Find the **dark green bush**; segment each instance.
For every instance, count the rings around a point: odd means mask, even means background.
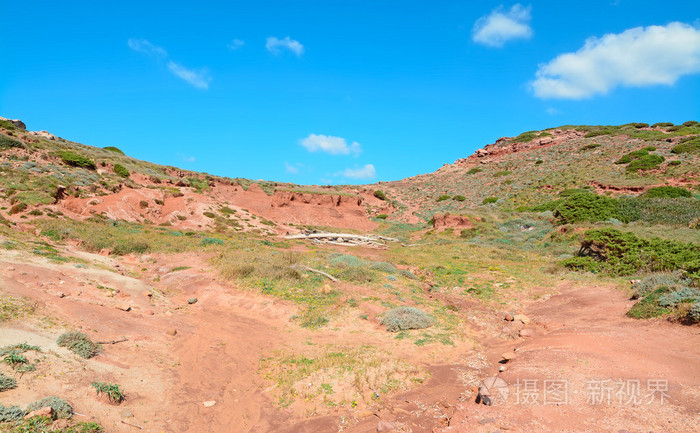
[[[692,121],[687,121],[682,124],[684,126],[689,127],[700,126],[700,122],[691,120]]]
[[[615,199],[587,192],[582,193],[573,193],[562,203],[555,209],[555,215],[561,223],[571,223],[585,221],[594,222],[607,220],[611,218],[616,218],[618,205]]]
[[[680,187],[666,186],[657,187],[651,188],[644,193],[641,197],[650,198],[688,198],[692,197],[692,193],[685,189]]]
[[[20,202],[11,207],[9,211],[7,212],[11,215],[16,214],[25,211],[28,207],[27,203],[21,202]]]
[[[535,161],[535,165],[539,165],[543,163],[544,161],[540,159],[539,159]]]
[[[96,167],[94,162],[88,158],[70,151],[59,151],[58,154],[62,161],[66,164],[72,166],[90,169],[94,170]]]
[[[3,134],[0,134],[0,150],[2,150],[12,148],[23,148],[24,144],[22,142]]]
[[[700,136],[695,136],[681,139],[678,144],[672,148],[671,152],[675,154],[688,153],[700,153]]]
[[[490,204],[495,203],[498,201],[498,197],[488,197],[483,200],[482,204]]]
[[[442,196],[438,197],[436,201],[439,202],[450,199],[451,197],[448,195],[440,195]]]
[[[584,151],[594,149],[600,147],[601,145],[597,143],[590,143],[592,144],[588,144],[580,148],[580,151]]]
[[[648,170],[656,168],[665,161],[664,157],[657,155],[646,155],[632,161],[627,167],[627,172],[636,172],[640,170]]]
[[[632,275],[640,271],[651,272],[669,272],[679,270],[685,271],[689,277],[696,280],[700,279],[700,244],[686,243],[657,238],[644,239],[638,237],[632,233],[625,233],[613,228],[604,228],[586,231],[577,256],[596,260],[599,264],[599,269],[613,275]],[[574,268],[576,263],[569,260],[564,263],[567,267]]]
[[[506,170],[502,171],[501,171],[494,173],[493,177],[499,177],[506,176],[512,173],[510,172],[512,171]]]
[[[90,358],[96,356],[99,350],[99,346],[93,342],[86,334],[78,332],[67,332],[58,337],[57,344],[60,347],[64,347],[84,358]]]
[[[375,197],[381,200],[387,200],[387,198],[384,192],[380,190],[375,190],[373,194],[374,196]]]
[[[433,319],[425,313],[413,307],[400,307],[390,311],[385,314],[380,323],[385,326],[388,331],[395,332],[412,329],[423,329],[433,325]]]
[[[466,197],[461,195],[456,195],[452,197],[453,200],[462,202],[466,200]]]
[[[514,142],[527,142],[531,141],[535,138],[538,137],[538,131],[530,131],[522,133],[511,140]]]
[[[106,146],[108,147],[103,147],[104,150],[106,150],[123,155],[124,155],[124,152],[118,148],[113,146]]]
[[[467,171],[467,174],[474,174],[484,171],[480,168],[476,167],[477,168],[473,168]]]
[[[389,216],[386,214],[379,214],[375,216],[375,218],[380,219],[385,219]]]
[[[120,164],[119,165],[118,163],[114,165],[114,172],[118,175],[122,177],[127,178],[131,175],[128,169]]]
[[[650,125],[654,128],[665,128],[669,127],[674,126],[674,124],[670,122],[661,122]]]

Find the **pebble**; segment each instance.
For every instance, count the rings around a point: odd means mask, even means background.
[[[177,334],[177,330],[173,328],[173,329],[168,330],[167,333],[170,335],[175,336]]]
[[[198,300],[195,296],[194,298],[191,298],[187,300],[188,304],[194,304],[198,302]]]
[[[376,430],[378,432],[390,432],[394,430],[395,430],[395,428],[393,424],[389,422],[384,421],[380,421],[377,425]]]
[[[520,337],[526,338],[531,337],[533,337],[535,334],[533,330],[529,329],[521,329],[519,333]]]
[[[204,407],[209,408],[209,407],[213,407],[216,403],[216,401],[212,400],[211,401],[207,401],[203,402]]]
[[[524,324],[528,324],[531,322],[530,318],[522,314],[519,314],[514,316],[514,320],[522,322]]]

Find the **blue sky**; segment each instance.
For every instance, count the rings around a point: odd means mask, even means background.
[[[544,1],[513,3],[486,1],[206,1],[37,2],[30,0],[3,4],[3,52],[0,73],[0,116],[23,119],[31,130],[47,130],[64,138],[96,146],[116,146],[136,158],[224,176],[315,184],[368,183],[430,172],[504,136],[561,125],[700,120],[700,2],[607,0],[582,2]]]

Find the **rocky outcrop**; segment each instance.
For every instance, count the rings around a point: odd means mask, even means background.
[[[562,130],[554,129],[546,132],[550,135],[535,138],[527,142],[522,142],[512,141],[515,139],[508,137],[503,137],[498,139],[495,143],[487,145],[483,148],[476,150],[475,153],[467,158],[462,158],[455,161],[455,164],[463,164],[472,163],[478,160],[514,153],[555,145],[574,138],[583,137],[585,132],[574,130]]]
[[[433,218],[433,227],[437,229],[454,228],[469,228],[474,227],[475,222],[481,221],[481,219],[476,217],[472,217],[460,215],[446,213],[444,214],[435,214]]]
[[[26,130],[26,127],[25,123],[18,119],[10,119],[0,116],[0,120],[4,120],[9,122],[19,129]]]

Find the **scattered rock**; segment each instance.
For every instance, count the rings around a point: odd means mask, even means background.
[[[204,407],[209,408],[209,407],[213,407],[216,403],[216,401],[212,400],[211,401],[207,401],[203,402]]]
[[[481,420],[480,419],[479,424],[483,425],[495,423],[495,419],[493,418],[486,418]]]
[[[531,329],[521,329],[519,333],[520,337],[526,338],[533,337],[535,334],[533,330]]]
[[[173,329],[168,330],[167,333],[169,335],[175,336],[177,334],[177,330],[173,328]]]
[[[499,372],[503,372],[507,370],[507,367],[505,365],[501,365],[499,368]]]
[[[52,407],[48,406],[47,406],[31,412],[24,417],[24,419],[28,419],[32,418],[36,416],[50,417],[52,415],[53,411]]]
[[[522,314],[519,314],[514,316],[514,320],[522,322],[524,324],[528,324],[532,321],[528,317]]]
[[[187,302],[189,304],[194,304],[198,302],[198,299],[195,297],[188,299]]]
[[[503,352],[505,353],[501,354],[503,361],[507,362],[513,359],[515,356],[514,352]]]
[[[49,290],[47,293],[51,295],[59,298],[63,298],[66,296],[64,292],[53,290]]]
[[[129,304],[123,303],[119,303],[115,305],[116,308],[120,310],[125,311],[127,312],[131,310],[131,306]]]
[[[504,317],[504,320],[509,321],[513,321],[514,319],[514,318],[511,314],[507,313],[506,313]]]
[[[390,432],[394,430],[395,430],[395,428],[393,424],[389,422],[385,421],[381,421],[377,423],[376,431],[379,432]]]

